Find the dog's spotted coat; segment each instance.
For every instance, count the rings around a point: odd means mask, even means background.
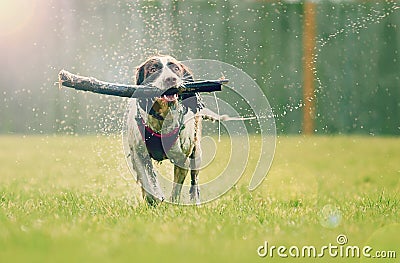
[[[199,112],[204,109],[197,94],[182,96],[172,95],[151,99],[132,99],[130,113],[128,117],[128,141],[130,149],[130,158],[133,168],[142,187],[142,192],[145,199],[149,204],[155,204],[165,199],[164,194],[161,190],[158,182],[157,175],[153,168],[152,159],[158,161],[169,159],[174,165],[174,183],[171,195],[171,201],[178,203],[183,183],[189,170],[191,177],[190,198],[195,203],[200,203],[200,194],[198,184],[198,178],[201,155],[200,142],[202,117]],[[151,85],[163,90],[180,85],[188,81],[193,81],[192,73],[186,66],[170,56],[155,56],[150,58],[137,68],[136,75],[136,84]]]

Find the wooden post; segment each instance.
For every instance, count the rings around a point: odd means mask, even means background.
[[[303,95],[304,106],[303,111],[303,134],[313,134],[314,130],[314,116],[315,112],[314,97],[314,72],[313,68],[315,67],[314,63],[315,41],[316,30],[315,7],[316,3],[305,0],[304,5],[304,13],[303,36],[303,82],[304,80]]]

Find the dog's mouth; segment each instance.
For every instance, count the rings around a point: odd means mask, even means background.
[[[178,94],[173,94],[169,95],[163,95],[160,97],[158,99],[164,102],[174,102],[178,100]]]
[[[157,99],[162,101],[163,102],[175,102],[179,99],[178,90],[176,86],[173,87],[171,87],[164,91]]]

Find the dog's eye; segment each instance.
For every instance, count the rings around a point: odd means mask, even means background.
[[[157,68],[156,67],[152,67],[149,69],[149,73],[151,73],[151,74],[156,72],[157,70]]]
[[[173,71],[178,72],[180,71],[180,68],[177,66],[173,66]]]

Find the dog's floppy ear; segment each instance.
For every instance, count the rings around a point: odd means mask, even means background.
[[[188,67],[181,63],[180,64],[183,70],[183,75],[182,77],[184,81],[193,82],[194,80],[194,79],[193,75],[191,71]]]
[[[144,81],[144,68],[145,64],[143,64],[136,68],[135,78],[136,84],[137,85],[139,85],[143,83]]]

